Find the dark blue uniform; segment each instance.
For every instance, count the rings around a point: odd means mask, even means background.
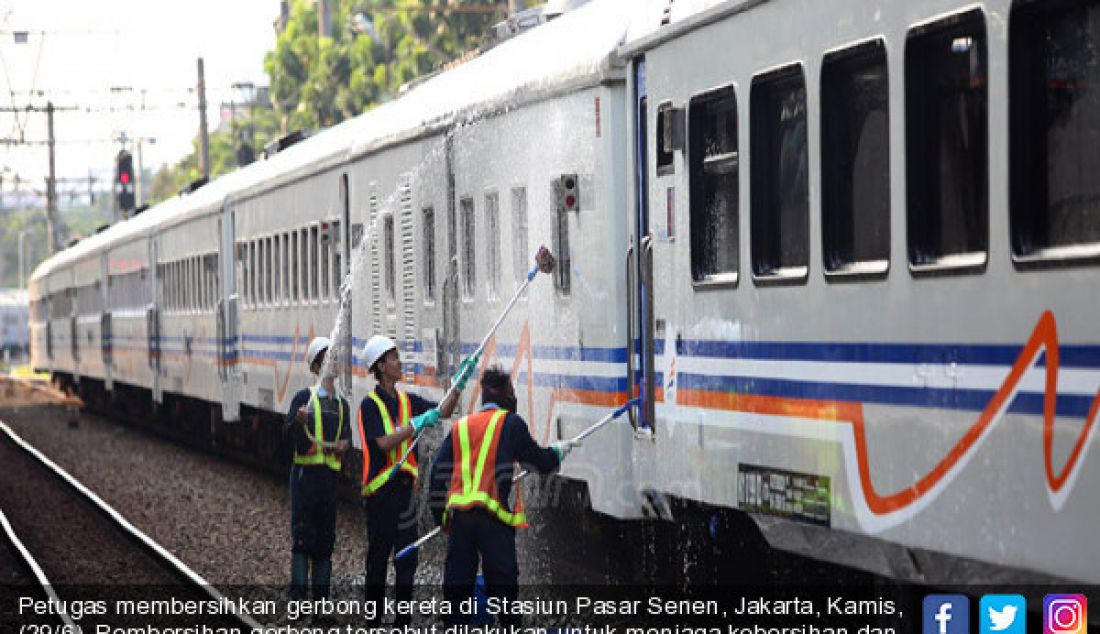
[[[329,575],[335,538],[337,482],[340,474],[323,464],[311,465],[293,464],[290,474],[291,527],[292,549],[296,559],[292,562],[292,597],[304,599],[305,583],[307,560],[313,560],[313,599],[327,597]],[[353,422],[350,416],[350,408],[346,400],[329,397],[320,398],[324,441],[350,440],[350,427]],[[302,426],[295,421],[299,409],[310,402],[310,391],[304,388],[293,397],[284,424],[283,435],[298,455],[305,455],[313,445]],[[306,425],[312,434],[314,427],[314,413],[310,405]],[[338,437],[339,413],[338,406],[343,410],[343,424]]]
[[[468,510],[453,510],[448,521],[449,535],[443,582],[445,599],[452,603],[452,615],[444,618],[448,625],[467,624],[470,616],[458,613],[457,607],[462,600],[471,597],[480,560],[488,595],[513,600],[518,596],[518,567],[515,544],[515,528],[506,524],[484,508],[475,507]],[[533,472],[546,473],[558,468],[561,462],[554,450],[540,446],[532,437],[525,420],[510,412],[503,421],[496,453],[496,485],[500,502],[506,511],[512,512],[509,500],[514,476],[517,472],[513,467],[514,461]],[[441,525],[454,467],[459,457],[454,455],[452,434],[448,433],[441,445],[431,466],[429,504],[436,523]],[[501,616],[501,625],[519,625],[519,615]],[[487,403],[481,409],[498,409],[497,404]]]
[[[368,543],[366,558],[365,587],[366,599],[380,606],[384,599],[387,568],[394,552],[412,543],[417,537],[418,508],[414,480],[410,474],[399,472],[371,496],[362,498],[366,518]],[[370,458],[369,480],[373,480],[389,463],[386,454],[377,446],[376,439],[386,434],[381,415],[375,402],[367,396],[361,403],[360,414],[363,427],[364,447]],[[395,598],[399,601],[412,599],[414,577],[418,559],[415,554],[394,562],[396,581]],[[395,429],[401,425],[398,400],[376,387],[375,391],[385,405]],[[410,404],[410,417],[414,417],[436,407],[436,403],[406,391]],[[398,626],[408,623],[408,616],[398,615],[394,622]],[[413,455],[418,457],[418,447],[414,447]]]

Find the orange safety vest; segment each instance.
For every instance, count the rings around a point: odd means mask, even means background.
[[[480,412],[464,417],[452,427],[452,453],[455,459],[444,517],[445,527],[451,509],[465,510],[475,507],[485,508],[502,522],[512,527],[527,527],[521,492],[518,485],[516,511],[509,511],[500,500],[497,488],[496,465],[496,454],[507,410],[499,409]]]
[[[303,465],[319,465],[323,464],[335,471],[339,472],[342,467],[341,460],[334,450],[320,447],[319,442],[324,441],[323,434],[322,413],[316,387],[310,387],[311,401],[313,405],[314,421],[314,431],[313,436],[315,441],[305,454],[299,454],[295,451],[294,464]],[[339,421],[336,436],[337,441],[342,431],[344,415],[342,402],[337,398],[337,403],[339,415]]]
[[[372,496],[388,482],[393,469],[407,450],[410,440],[407,438],[387,453],[387,462],[374,478],[370,479],[370,452],[364,431],[361,408],[358,419],[360,438],[363,443],[363,462],[361,496],[366,497]],[[407,394],[400,390],[396,390],[399,404],[399,425],[394,425],[388,409],[376,391],[371,391],[368,395],[376,405],[380,413],[385,435],[393,434],[396,427],[407,425],[411,417],[411,403]],[[403,465],[400,470],[411,475],[414,479],[418,477],[418,465],[415,453],[412,453]]]

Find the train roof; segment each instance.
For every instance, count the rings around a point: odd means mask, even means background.
[[[222,176],[191,193],[164,201],[135,217],[88,238],[40,263],[31,276],[36,281],[63,267],[166,226],[177,224],[220,207],[228,196],[242,199],[340,164],[388,146],[454,125],[476,121],[481,116],[592,85],[622,76],[616,52],[634,22],[659,22],[661,0],[596,0],[507,41],[464,64],[427,79],[404,94],[365,113],[321,131],[271,157]]]

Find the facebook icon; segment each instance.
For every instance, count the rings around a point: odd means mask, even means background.
[[[923,634],[969,634],[969,599],[964,595],[927,595],[923,602]]]

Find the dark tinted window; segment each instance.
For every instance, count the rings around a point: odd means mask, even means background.
[[[750,116],[751,130],[751,243],[754,276],[761,278],[804,279],[808,269],[808,168],[805,79],[801,65],[793,65],[752,79]]]
[[[435,288],[436,284],[435,273],[435,223],[434,210],[431,206],[422,210],[423,222],[424,248],[424,299],[430,301],[435,299]]]
[[[665,174],[672,173],[673,169],[673,152],[671,148],[667,147],[665,142],[666,136],[671,136],[671,130],[666,129],[669,123],[668,114],[672,109],[672,102],[664,102],[658,106],[656,127],[657,131],[655,138],[656,150],[656,166],[658,174]]]
[[[982,267],[985,261],[988,241],[987,58],[984,20],[980,11],[973,11],[912,30],[908,35],[905,54],[907,178],[907,220],[909,260],[915,271],[925,267]]]
[[[822,129],[822,231],[825,271],[831,273],[885,273],[889,257],[890,221],[888,82],[885,46],[881,40],[825,56],[822,71],[821,123]]]
[[[1094,172],[1100,163],[1100,3],[1080,1],[1020,4],[1010,17],[1011,199],[1012,242],[1014,255],[1022,259],[1063,259],[1100,256],[1100,181]]]
[[[689,104],[689,149],[691,259],[693,280],[736,281],[739,254],[738,243],[739,235],[738,226],[739,164],[736,97],[732,85],[694,97]]]
[[[392,303],[395,299],[396,273],[395,235],[394,220],[392,215],[388,215],[383,219],[384,225],[384,275],[385,291],[388,301]]]
[[[470,198],[464,198],[460,201],[461,213],[461,226],[463,245],[463,257],[464,283],[463,288],[465,297],[470,298],[474,297],[476,288],[475,267],[475,230],[474,201]]]

